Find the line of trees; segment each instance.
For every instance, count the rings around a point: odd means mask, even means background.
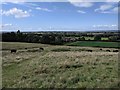
[[[19,31],[21,30],[19,30],[16,32],[2,33],[2,41],[9,42],[24,42],[35,43],[50,44],[57,45],[61,45],[67,42],[83,41],[85,41],[85,36],[82,35],[85,35],[85,33],[82,34],[78,36],[77,34],[77,37],[79,38],[73,37],[74,35],[68,37],[68,34],[67,37],[65,32],[65,34],[63,33],[39,33],[41,34],[37,33],[23,33]],[[108,41],[116,41],[120,40],[120,37],[116,35],[112,36],[110,36],[108,37]],[[101,41],[101,39],[103,35],[95,35],[91,36],[94,37],[94,41]],[[76,34],[75,35],[76,37]]]
[[[36,43],[51,44],[53,44],[58,45],[63,44],[62,36],[60,35],[51,34],[47,34],[39,35],[40,34],[37,35],[32,33],[26,34],[24,32],[24,34],[19,31],[21,30],[18,30],[17,33],[13,32],[7,33],[3,33],[2,36],[2,41],[9,42],[23,42]]]

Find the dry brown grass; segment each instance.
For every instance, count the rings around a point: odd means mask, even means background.
[[[38,88],[42,87],[47,88],[60,88],[67,87],[74,88],[72,87],[80,88],[84,88],[89,87],[87,88],[99,87],[103,88],[116,87],[118,82],[118,52],[106,52],[107,49],[111,50],[111,51],[115,49],[113,48],[101,48],[103,49],[101,52],[100,48],[82,47],[61,46],[43,46],[45,50],[43,51],[30,52],[26,50],[21,49],[16,53],[12,53],[11,54],[9,50],[3,50],[3,58],[2,56],[3,64],[3,87],[15,87],[20,88],[18,87],[31,88],[31,87]],[[51,50],[58,49],[62,49],[66,48],[71,50],[69,51],[62,51],[56,52]],[[93,52],[87,52],[88,49],[93,50]],[[5,47],[9,47],[9,42],[7,46]],[[78,49],[82,50],[84,51],[79,51]],[[38,48],[37,46],[36,49]]]

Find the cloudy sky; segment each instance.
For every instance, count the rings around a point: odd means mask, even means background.
[[[64,2],[28,2],[24,0],[20,0],[23,2],[19,2],[16,0],[9,0],[11,2],[8,2],[8,0],[4,0],[6,2],[2,2],[0,10],[0,17],[2,17],[2,21],[0,24],[0,29],[3,31],[16,31],[19,29],[22,31],[64,31],[62,30],[70,31],[68,30],[75,31],[94,30],[117,30],[118,28],[118,3],[116,2],[108,2],[108,0],[107,0],[103,2],[73,2],[73,0],[69,0]]]

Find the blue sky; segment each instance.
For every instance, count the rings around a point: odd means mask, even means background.
[[[9,2],[4,2],[3,4],[2,2],[2,7],[0,11],[0,15],[2,18],[2,23],[0,23],[1,27],[0,27],[2,31],[16,31],[19,29],[22,31],[69,31],[67,30],[74,31],[95,30],[111,30],[118,29],[118,3],[112,2],[70,2],[25,2],[17,3]]]

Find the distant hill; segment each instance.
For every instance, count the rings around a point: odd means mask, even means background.
[[[84,30],[84,31],[83,30],[82,31],[81,30],[73,30],[73,31],[72,30],[68,31],[68,30],[50,31],[50,30],[48,30],[46,31],[44,30],[44,31],[36,31],[35,29],[34,31],[23,31],[21,30],[21,32],[26,32],[26,33],[30,33],[31,32],[32,33],[33,32],[33,33],[36,32],[37,33],[38,32],[39,33],[39,32],[120,32],[120,30],[91,30],[91,31],[89,30],[89,31],[88,30]],[[6,30],[6,31],[2,31],[1,29],[0,34],[2,32],[2,33],[6,33],[6,32],[13,32],[13,31],[8,31]],[[15,31],[14,32],[15,32]]]

